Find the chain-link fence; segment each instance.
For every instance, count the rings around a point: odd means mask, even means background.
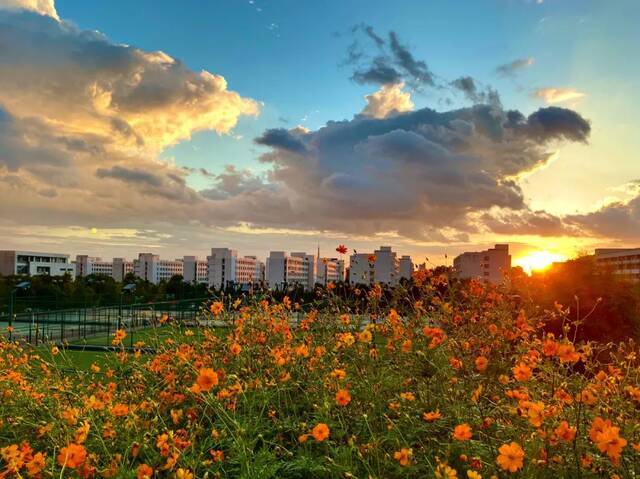
[[[203,298],[185,300],[138,304],[125,304],[116,306],[70,309],[40,312],[26,312],[15,314],[12,319],[6,315],[0,317],[0,333],[14,340],[20,340],[36,345],[43,342],[74,343],[108,346],[111,342],[111,337],[117,329],[124,329],[127,333],[127,342],[133,345],[137,337],[144,337],[143,331],[159,327],[166,322],[178,321],[185,324],[194,321],[203,304],[207,300]]]

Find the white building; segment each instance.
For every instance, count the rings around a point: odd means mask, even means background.
[[[140,253],[138,259],[134,260],[134,273],[137,277],[155,284],[157,284],[164,280],[168,280],[175,275],[183,275],[183,261],[179,259],[173,260],[161,260],[159,256],[151,253]]]
[[[471,278],[481,279],[495,284],[502,283],[509,272],[511,267],[511,258],[508,244],[496,244],[495,247],[484,251],[474,252],[466,252],[458,256],[454,259],[453,266],[455,276],[462,279]]]
[[[603,269],[609,270],[623,278],[633,281],[640,281],[640,248],[603,248],[595,250],[595,257],[597,266]]]
[[[369,253],[356,253],[350,256],[349,275],[349,282],[353,285],[361,284],[370,285],[374,283],[374,264],[373,255]]]
[[[134,262],[127,260],[123,258],[113,258],[112,269],[112,276],[117,282],[122,282],[128,273],[134,273]]]
[[[337,282],[344,281],[345,268],[345,264],[344,260],[335,258],[319,258],[317,265],[317,283],[327,286],[326,285],[331,282]]]
[[[272,251],[267,259],[266,268],[266,280],[269,288],[280,288],[289,285],[300,285],[311,289],[315,286],[316,274],[316,268],[315,255],[309,255],[305,253],[293,253],[290,255],[282,251]]]
[[[99,257],[93,257],[86,255],[76,255],[75,266],[75,277],[82,277],[94,274],[103,275],[113,277],[113,262],[105,261]]]
[[[208,264],[207,260],[201,260],[194,256],[184,256],[183,261],[183,275],[184,281],[194,284],[208,284]]]
[[[400,261],[397,257],[396,252],[393,252],[390,246],[382,246],[373,253],[358,253],[350,256],[350,269],[349,280],[351,285],[362,284],[371,285],[377,283],[393,286],[397,285],[400,279]]]
[[[414,266],[411,257],[407,255],[403,255],[399,261],[399,275],[401,279],[403,278],[408,280],[411,279],[414,271]]]
[[[375,257],[374,270],[374,282],[392,286],[397,285],[400,279],[399,268],[399,261],[396,253],[392,251],[390,246],[382,246],[374,252]]]
[[[19,274],[26,275],[37,275],[44,274],[54,276],[58,276],[66,274],[75,275],[75,270],[74,265],[69,262],[69,255],[64,254],[21,251],[10,250],[0,251],[0,274],[7,276]]]
[[[208,285],[217,289],[233,285],[248,286],[260,283],[264,280],[264,264],[254,256],[249,256],[239,257],[237,251],[227,248],[211,248],[211,255],[207,257],[208,267]]]

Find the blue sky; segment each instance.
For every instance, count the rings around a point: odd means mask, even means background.
[[[350,118],[364,107],[363,95],[371,93],[372,87],[359,85],[349,79],[349,68],[341,64],[351,37],[349,31],[354,24],[363,23],[371,25],[381,32],[396,30],[404,42],[440,76],[452,79],[462,75],[470,75],[496,87],[508,107],[531,111],[542,104],[530,94],[537,87],[570,86],[589,91],[587,99],[607,122],[615,123],[629,104],[640,100],[630,82],[640,74],[640,63],[631,60],[640,42],[636,21],[640,16],[640,3],[635,1],[559,0],[437,1],[409,0],[401,2],[350,0],[312,2],[288,0],[146,1],[94,1],[89,9],[86,2],[76,0],[58,0],[56,7],[61,17],[72,21],[84,29],[95,29],[106,34],[111,40],[137,46],[146,50],[161,50],[181,60],[194,70],[204,69],[224,75],[232,89],[265,103],[259,119],[242,119],[231,137],[210,132],[196,133],[193,140],[168,149],[163,155],[175,157],[179,164],[217,169],[229,162],[261,168],[255,161],[259,151],[251,142],[265,128],[300,124],[316,129],[328,121]],[[516,79],[499,77],[494,71],[496,66],[523,57],[534,57],[536,64]],[[439,91],[413,96],[417,106],[443,107],[438,101]],[[601,104],[608,100],[613,85],[631,95],[610,106]],[[638,113],[632,112],[629,119],[636,122]]]
[[[320,241],[326,249],[338,241],[369,249],[388,241],[408,253],[441,257],[473,247],[509,240],[519,252],[543,248],[566,255],[601,245],[638,243],[640,226],[640,175],[639,94],[637,90],[640,1],[567,0],[369,1],[218,0],[200,1],[42,0],[42,11],[21,14],[16,8],[34,9],[27,0],[0,0],[0,23],[18,37],[11,47],[0,52],[0,74],[10,79],[0,86],[0,109],[14,124],[12,132],[31,131],[28,118],[38,118],[50,129],[41,144],[74,136],[75,144],[95,143],[92,154],[81,155],[66,146],[33,157],[49,154],[51,166],[27,163],[32,144],[6,143],[17,156],[0,163],[0,196],[19,198],[23,208],[1,207],[0,238],[17,247],[27,240],[32,248],[65,247],[93,254],[132,256],[147,246],[168,255],[206,252],[208,236],[262,257],[277,242],[281,249],[309,249]],[[517,171],[505,172],[506,164],[493,165],[505,145],[479,143],[473,147],[477,162],[469,170],[447,171],[446,177],[496,174],[492,200],[471,197],[459,204],[465,188],[436,192],[419,185],[404,191],[384,176],[405,164],[399,158],[341,158],[333,143],[310,155],[327,132],[357,124],[368,101],[364,96],[385,93],[383,84],[360,84],[351,79],[355,66],[345,63],[349,46],[357,39],[367,59],[379,53],[355,25],[369,26],[387,42],[394,31],[403,48],[432,72],[436,84],[416,89],[409,84],[398,90],[414,105],[374,117],[379,121],[427,108],[457,117],[489,100],[471,100],[450,84],[459,77],[471,77],[480,92],[497,91],[501,104],[492,106],[494,114],[505,119],[509,110],[518,110],[525,116],[557,107],[590,125],[589,130],[511,143],[512,156],[528,163]],[[288,151],[262,134],[272,128],[305,144],[308,176]],[[229,90],[201,96],[193,105],[182,101],[189,84],[208,89],[215,82],[202,71],[223,77]],[[419,199],[406,215],[376,202],[376,196],[389,195],[387,206],[411,190]],[[329,195],[334,193],[336,206],[362,203],[363,225],[333,211]],[[299,217],[300,196],[309,181],[321,184],[308,203],[313,221]],[[182,68],[162,66],[145,53],[161,51],[182,63]],[[503,76],[495,68],[518,60],[527,64]],[[95,40],[116,52],[109,57],[91,47],[79,57]],[[506,201],[502,187],[515,181],[516,197]],[[34,50],[29,47],[42,31],[52,37]],[[362,155],[366,137],[349,146],[354,156]],[[136,71],[145,76],[147,89],[131,90],[137,83]],[[375,128],[394,136],[393,120]],[[446,208],[453,208],[451,226],[441,224]],[[181,167],[206,169],[210,174],[189,173]],[[278,207],[288,212],[291,225],[278,216]],[[149,91],[166,95],[147,104]],[[112,132],[105,118],[120,125],[117,135]],[[421,125],[406,133],[422,132],[436,125]],[[371,176],[354,182],[359,168]],[[76,239],[66,247],[60,238],[66,235]],[[363,197],[344,198],[352,191],[362,191]],[[70,83],[78,91],[60,93]],[[240,211],[235,218],[227,213],[235,207]],[[421,221],[429,231],[416,231]],[[426,178],[445,173],[429,171]],[[226,113],[226,123],[216,123]]]

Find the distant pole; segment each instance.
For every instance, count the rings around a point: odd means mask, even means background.
[[[12,340],[12,328],[14,309],[14,297],[17,290],[13,289],[10,293],[9,308],[8,333],[9,331],[9,340]]]

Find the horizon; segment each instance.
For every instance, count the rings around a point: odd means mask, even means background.
[[[214,4],[158,2],[107,2],[0,0],[0,27],[9,42],[0,49],[0,237],[1,248],[131,258],[146,250],[167,258],[206,254],[212,246],[235,248],[241,254],[265,258],[270,250],[333,252],[338,243],[365,252],[387,244],[421,264],[425,258],[446,265],[458,254],[509,242],[513,260],[534,255],[568,259],[599,247],[637,247],[640,243],[640,172],[637,166],[638,137],[632,133],[640,114],[633,106],[640,98],[630,79],[637,77],[640,66],[632,61],[637,2],[623,1],[615,11],[598,1],[502,0],[464,3],[463,9],[446,2],[406,1],[392,7],[383,2],[328,2],[325,8],[291,1],[227,1]]]

